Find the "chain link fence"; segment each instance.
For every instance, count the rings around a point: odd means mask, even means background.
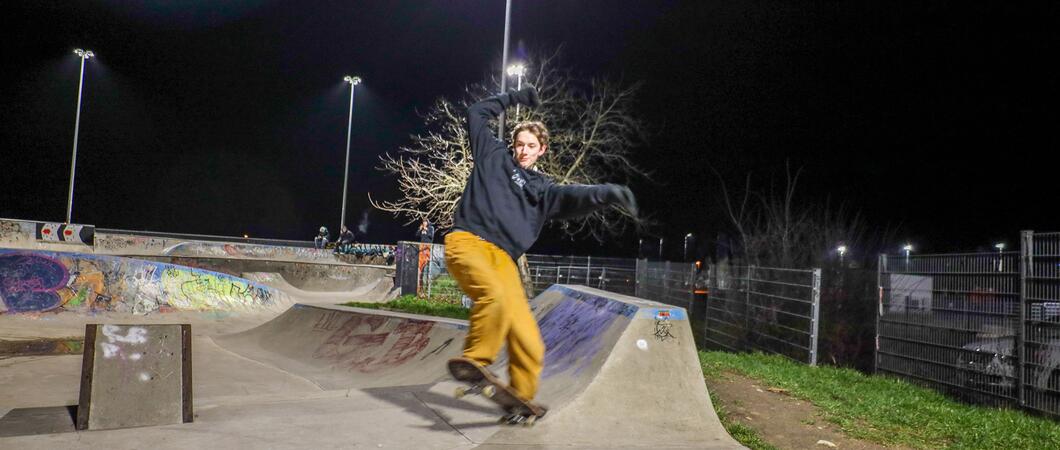
[[[729,351],[758,351],[783,355],[796,361],[816,365],[819,322],[821,269],[806,270],[748,266],[710,265],[707,269],[707,285],[709,292],[707,299],[704,338],[707,346]]]
[[[976,402],[994,405],[1013,405],[1053,415],[1060,415],[1060,241],[1060,233],[1022,232],[1020,251],[960,254],[881,256],[878,271],[879,297],[877,316],[876,372],[896,375]]]

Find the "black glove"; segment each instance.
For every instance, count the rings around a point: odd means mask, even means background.
[[[528,86],[518,91],[514,90],[509,91],[509,95],[513,102],[533,108],[540,106],[541,102],[537,91],[535,87],[528,85]]]
[[[614,184],[605,184],[607,194],[606,195],[608,202],[625,210],[635,219],[638,215],[638,207],[634,195],[628,187]]]

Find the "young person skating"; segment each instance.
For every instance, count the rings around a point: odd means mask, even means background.
[[[514,154],[510,153],[507,145],[496,137],[489,124],[507,108],[517,104],[535,108],[540,103],[536,89],[530,88],[489,97],[474,104],[468,110],[469,139],[474,160],[474,165],[455,213],[453,231],[445,237],[445,254],[448,270],[465,293],[474,300],[462,359],[482,367],[493,364],[504,343],[508,345],[510,386],[521,399],[536,407],[533,415],[544,415],[545,409],[533,404],[544,360],[545,347],[525,294],[515,262],[536,240],[547,220],[576,218],[612,206],[618,206],[635,216],[637,212],[635,198],[627,187],[612,184],[594,185],[559,185],[534,169],[536,161],[548,150],[549,136],[546,126],[539,122],[524,122],[515,127],[511,135]]]

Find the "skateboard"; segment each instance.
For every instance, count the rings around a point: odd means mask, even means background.
[[[461,386],[455,390],[455,397],[459,399],[467,395],[483,395],[501,407],[507,413],[498,420],[504,424],[531,426],[546,413],[547,409],[539,405],[521,400],[515,392],[487,369],[469,359],[460,357],[448,360],[448,370],[457,381],[468,383],[469,387]]]

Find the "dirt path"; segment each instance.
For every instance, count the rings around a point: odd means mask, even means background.
[[[826,421],[817,407],[805,401],[790,396],[781,389],[772,388],[755,380],[731,373],[725,373],[721,378],[706,378],[707,386],[727,411],[731,419],[756,430],[762,439],[780,449],[880,449],[893,448],[848,437],[835,425]],[[832,443],[835,447],[818,442],[823,440]]]

